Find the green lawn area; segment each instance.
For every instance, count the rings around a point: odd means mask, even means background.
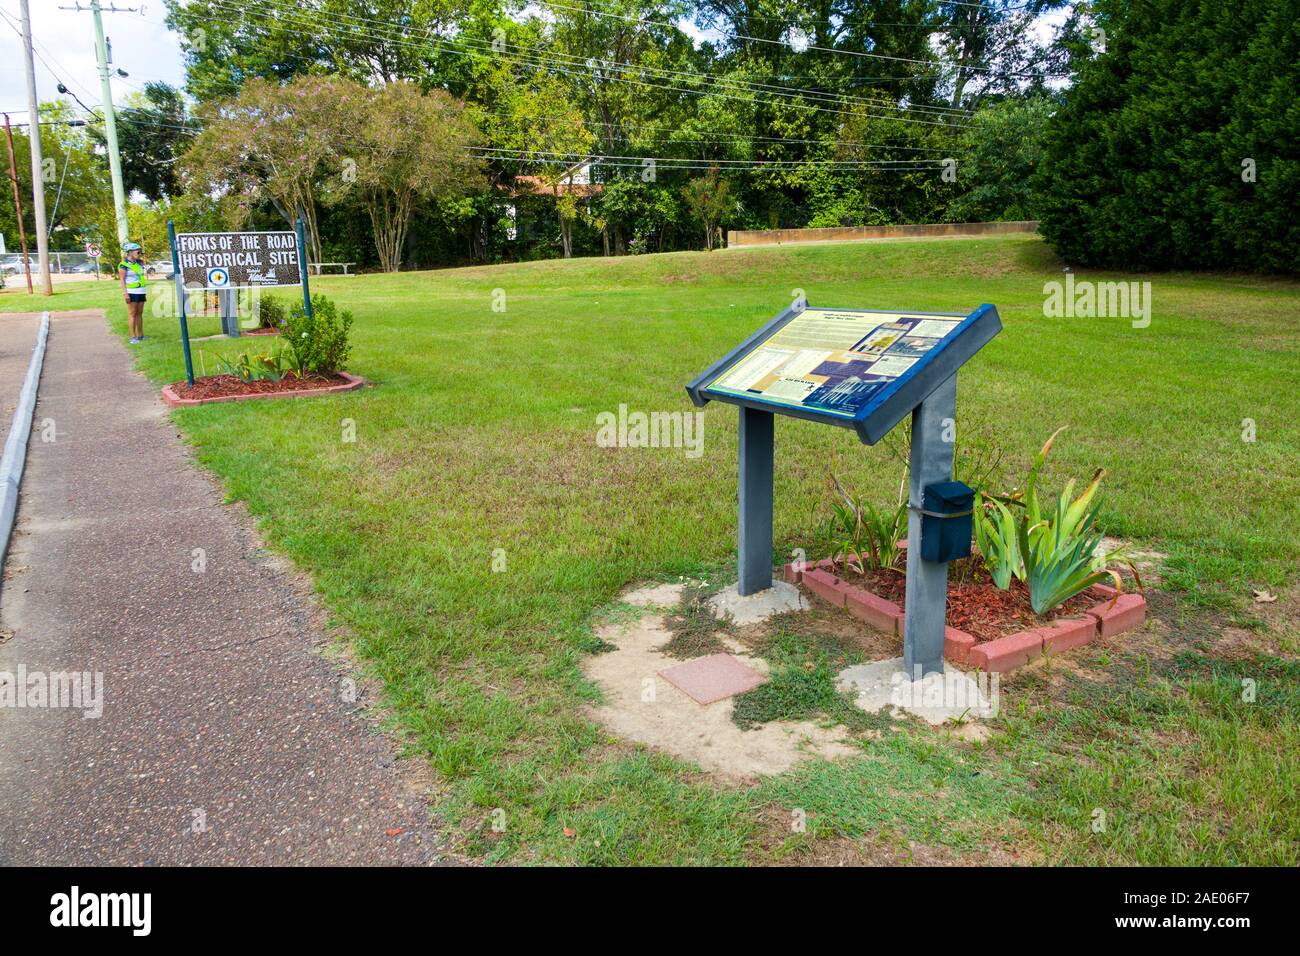
[[[1062,278],[1061,264],[1036,237],[842,244],[553,262],[311,281],[355,313],[351,367],[376,387],[326,399],[220,404],[174,413],[200,458],[261,521],[268,540],[311,575],[362,666],[385,687],[393,725],[436,773],[442,795],[434,808],[485,860],[597,863],[739,863],[773,858],[768,820],[806,808],[810,832],[780,843],[779,854],[813,852],[827,840],[908,840],[970,853],[1015,847],[1044,862],[1296,863],[1300,838],[1300,700],[1294,631],[1251,617],[1251,587],[1292,594],[1300,557],[1299,284],[1255,277],[1170,274],[1090,277],[1150,280],[1154,307],[1148,329],[1124,319],[1044,318],[1043,282]],[[818,763],[752,788],[722,786],[693,768],[613,739],[582,712],[598,694],[578,668],[596,644],[591,621],[628,583],[688,575],[724,579],[735,550],[736,411],[709,406],[702,457],[678,449],[597,447],[599,412],[689,410],[683,384],[786,304],[800,287],[813,305],[955,311],[996,303],[1006,328],[959,376],[958,446],[1002,450],[1001,481],[1015,482],[1051,431],[1068,424],[1049,461],[1049,484],[1104,468],[1107,531],[1161,553],[1173,663],[1152,667],[1143,650],[1085,658],[1114,679],[1052,690],[1037,678],[1008,686],[996,737],[981,747],[913,728],[861,741],[863,754],[842,765]],[[782,418],[777,427],[776,547],[817,549],[816,529],[829,515],[828,474],[884,503],[896,493],[901,468],[885,447],[862,447],[851,432]],[[159,384],[183,377],[178,328],[146,311],[147,341],[137,349],[141,369]],[[123,304],[107,283],[37,299],[10,288],[0,310],[104,306],[124,336]],[[1254,630],[1281,627],[1277,654],[1225,659],[1215,651],[1214,629],[1228,620]],[[197,344],[205,351],[267,348],[267,339]],[[1237,701],[1243,677],[1259,681],[1255,703]],[[191,335],[219,332],[216,318],[197,317]],[[506,810],[506,832],[490,833],[492,809]],[[1092,832],[1095,808],[1109,808],[1104,832]],[[344,419],[355,421],[356,442],[343,442]],[[1257,440],[1243,441],[1243,419],[1253,419]],[[494,290],[504,290],[506,311],[493,311]],[[502,548],[508,569],[492,571]]]

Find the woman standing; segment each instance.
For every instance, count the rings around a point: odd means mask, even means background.
[[[119,277],[122,284],[124,299],[127,305],[130,344],[137,344],[145,338],[143,331],[143,314],[146,297],[146,272],[139,243],[129,242],[123,246],[124,258],[118,265]]]

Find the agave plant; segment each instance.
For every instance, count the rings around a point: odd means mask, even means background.
[[[1102,533],[1096,529],[1100,503],[1097,494],[1105,471],[1098,469],[1079,497],[1073,497],[1074,481],[1070,481],[1047,510],[1040,500],[1038,484],[1043,465],[1062,427],[1048,439],[1033,463],[1023,492],[976,503],[975,530],[978,545],[996,586],[1007,589],[1013,576],[1028,586],[1031,604],[1036,614],[1044,614],[1095,584],[1110,579],[1119,593],[1123,586],[1121,577],[1108,566],[1115,561],[1127,564],[1141,588],[1140,575],[1121,549],[1107,554],[1101,550]],[[1008,504],[1020,510],[1016,514]]]
[[[996,586],[1004,590],[1008,589],[1013,576],[1020,580],[1024,580],[1024,567],[1017,541],[1017,520],[1009,508],[999,500],[993,499],[985,501],[982,495],[977,495],[974,513],[974,529],[977,545]]]

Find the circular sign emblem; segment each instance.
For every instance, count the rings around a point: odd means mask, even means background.
[[[94,258],[99,258],[102,253],[101,247],[97,244],[92,242],[86,244],[85,249],[87,256]]]
[[[229,286],[230,278],[228,271],[223,268],[212,268],[207,270],[208,288],[224,288]]]

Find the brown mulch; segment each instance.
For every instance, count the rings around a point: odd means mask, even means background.
[[[1013,578],[1009,590],[1001,590],[985,575],[973,580],[963,581],[950,580],[948,594],[947,625],[972,635],[983,642],[1043,625],[1061,617],[1078,616],[1098,603],[1099,599],[1086,593],[1075,597],[1041,617],[1032,610],[1027,585]],[[871,570],[864,576],[852,571],[840,574],[847,582],[863,588],[901,607],[905,607],[905,575],[893,571]]]
[[[187,399],[202,399],[240,395],[280,393],[347,384],[348,380],[339,375],[319,375],[300,378],[291,372],[279,381],[260,380],[246,383],[234,375],[226,374],[196,378],[194,388],[189,388],[183,380],[173,384],[173,390],[179,397]]]
[[[241,330],[241,336],[279,335],[279,329],[266,327],[259,327],[253,329]]]

